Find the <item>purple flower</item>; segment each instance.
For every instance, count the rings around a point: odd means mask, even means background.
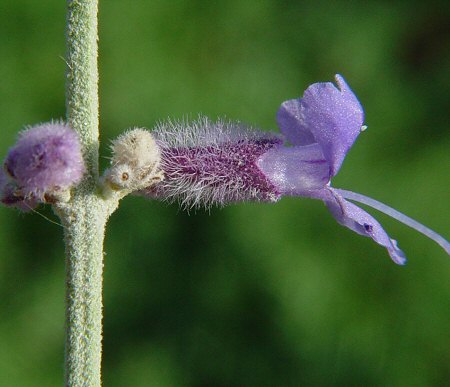
[[[381,211],[417,230],[437,242],[450,254],[450,244],[438,234],[386,205],[359,194],[331,187],[331,180],[338,172],[347,154],[360,132],[365,129],[363,110],[357,98],[341,76],[336,75],[337,88],[333,83],[316,83],[307,88],[302,98],[287,101],[282,104],[277,115],[280,130],[292,146],[286,146],[278,135],[248,130],[236,124],[220,122],[213,123],[204,119],[189,126],[183,123],[161,124],[154,133],[161,152],[160,166],[164,176],[163,180],[139,192],[145,196],[173,201],[177,200],[185,207],[209,206],[213,204],[223,205],[237,201],[252,200],[276,202],[283,195],[308,197],[322,200],[339,223],[385,247],[395,263],[404,264],[406,259],[404,254],[373,217],[347,199],[365,204]]]
[[[4,168],[15,187],[14,196],[18,198],[33,199],[40,201],[45,201],[44,196],[66,190],[80,181],[85,170],[79,141],[76,133],[63,123],[45,123],[31,128],[20,133],[18,141],[9,151],[4,162]],[[5,192],[4,200],[8,197]]]
[[[361,235],[369,237],[386,248],[395,264],[404,264],[406,260],[404,253],[398,248],[395,240],[391,239],[378,222],[369,214],[346,199],[357,201],[373,207],[397,219],[423,233],[437,242],[450,254],[450,245],[446,240],[431,230],[400,213],[374,200],[353,192],[331,188],[330,179],[337,174],[347,153],[361,131],[365,129],[363,125],[364,116],[362,107],[352,91],[340,75],[336,75],[337,88],[333,83],[317,83],[310,86],[305,92],[303,98],[287,101],[282,104],[276,117],[281,131],[292,144],[292,147],[275,147],[261,156],[257,161],[257,165],[269,180],[285,195],[303,196],[323,200],[338,222]]]

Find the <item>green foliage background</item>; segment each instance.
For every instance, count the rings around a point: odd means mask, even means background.
[[[382,248],[338,225],[320,201],[286,198],[276,205],[242,204],[188,215],[173,206],[129,196],[111,219],[105,245],[104,386],[445,386],[450,379],[450,260],[437,245],[385,216],[376,215],[409,256],[407,267],[396,267]],[[370,195],[416,218],[449,238],[450,54],[450,11],[447,2],[399,1],[390,2],[237,0],[223,1],[131,1],[100,1],[100,80],[102,164],[107,165],[108,141],[130,126],[152,127],[159,119],[203,115],[241,120],[266,130],[276,130],[275,112],[282,101],[299,96],[310,83],[332,80],[336,72],[343,74],[364,105],[369,129],[359,137],[333,185]],[[64,292],[64,259],[61,228],[35,214],[25,215],[1,207],[0,211],[0,386],[60,386],[63,380]],[[65,1],[0,0],[0,154],[4,155],[23,125],[64,117]],[[44,215],[55,219],[49,208],[38,209]]]

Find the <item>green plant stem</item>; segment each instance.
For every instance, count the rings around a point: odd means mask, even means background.
[[[104,201],[96,193],[96,186],[98,179],[98,81],[97,58],[97,20],[98,0],[69,0],[67,19],[67,78],[66,93],[67,119],[70,126],[78,132],[82,146],[87,172],[82,182],[72,193],[72,197],[69,203],[56,205],[55,209],[61,219],[65,232],[66,262],[66,332],[65,355],[65,378],[67,386],[101,386],[102,314],[102,283],[104,230],[110,211]]]
[[[67,28],[66,32],[67,44],[67,74],[66,97],[67,118],[68,122],[79,134],[88,171],[84,184],[95,185],[98,178],[98,141],[99,137],[98,120],[99,113],[98,104],[98,76],[97,59],[98,47],[97,43],[98,39],[97,13],[98,9],[98,0],[68,0]]]
[[[66,331],[65,354],[65,374],[66,386],[101,386],[102,321],[102,285],[104,229],[108,215],[101,201],[94,195],[84,194],[86,195],[75,195],[69,205],[59,207],[59,212],[65,231],[66,263]]]

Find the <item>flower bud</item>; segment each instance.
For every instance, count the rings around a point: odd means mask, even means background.
[[[45,197],[61,196],[61,192],[67,190],[80,181],[85,170],[80,144],[76,132],[63,123],[45,123],[33,127],[20,133],[18,141],[9,151],[4,162],[4,168],[11,180],[16,186],[22,197],[30,199],[32,198],[45,203]]]
[[[113,154],[111,160],[112,167],[105,171],[103,179],[109,186],[114,191],[122,190],[130,192],[151,186],[154,182],[162,180],[163,176],[159,169],[161,156],[159,147],[150,132],[144,129],[136,128],[121,135],[112,142],[111,149]]]

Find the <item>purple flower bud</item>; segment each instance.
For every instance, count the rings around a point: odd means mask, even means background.
[[[16,185],[18,190],[24,198],[34,198],[40,201],[44,201],[44,195],[68,189],[80,181],[85,170],[80,144],[76,133],[63,123],[44,123],[31,128],[20,133],[17,143],[10,149],[4,162],[4,168]]]

